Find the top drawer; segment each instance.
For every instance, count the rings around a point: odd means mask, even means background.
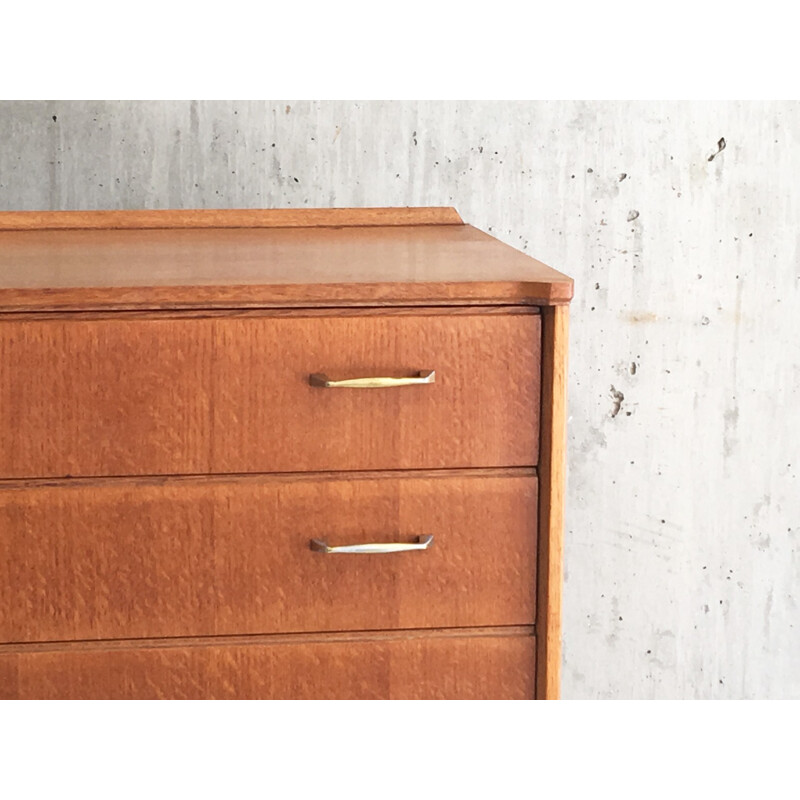
[[[118,313],[101,318],[78,314],[63,318],[7,318],[0,320],[0,478],[526,466],[536,465],[540,382],[540,321],[537,314],[520,310],[415,310],[352,312],[251,312],[208,315],[166,313],[147,315]],[[376,388],[326,388],[311,385],[309,375],[323,372],[332,380],[382,376],[411,376],[426,370],[435,370],[434,383]]]

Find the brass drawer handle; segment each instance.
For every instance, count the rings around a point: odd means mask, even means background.
[[[309,382],[311,386],[326,388],[384,388],[426,384],[433,384],[435,380],[435,370],[419,371],[416,376],[406,377],[370,377],[342,380],[331,380],[325,373],[314,373],[309,376]]]
[[[317,552],[328,553],[359,553],[363,554],[388,553],[415,550],[426,550],[432,545],[434,536],[430,535],[417,537],[417,543],[404,543],[400,542],[390,543],[369,543],[331,547],[326,542],[315,539],[310,540],[310,549]]]

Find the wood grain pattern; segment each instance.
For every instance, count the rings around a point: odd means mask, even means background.
[[[257,209],[183,209],[137,210],[51,211],[14,211],[0,212],[0,230],[127,229],[231,228],[364,226],[464,224],[455,207],[386,207],[381,208]]]
[[[492,477],[467,471],[456,476],[446,471],[434,476],[398,478],[386,472],[371,478],[343,475],[335,479],[256,480],[200,482],[166,480],[154,487],[121,480],[102,484],[0,490],[0,642],[126,638],[534,624],[537,488],[535,477]],[[429,550],[375,555],[323,554],[309,550],[312,537],[336,545],[380,541],[409,541],[431,533],[435,541]]]
[[[78,650],[0,654],[0,699],[528,699],[533,696],[535,665],[534,646],[531,636],[505,635],[499,628],[495,635],[424,637],[415,638],[405,633],[398,638],[324,643],[218,645],[210,640],[207,645],[113,650]]]
[[[122,230],[60,230],[0,231],[0,311],[165,308],[280,307],[486,303],[547,305],[566,302],[573,296],[571,279],[471,226],[461,224],[325,228]]]
[[[140,319],[0,321],[0,476],[6,478],[160,474],[185,474],[516,466],[537,464],[540,338],[539,315],[335,316],[327,317]],[[436,369],[435,384],[391,389],[320,389],[308,385],[309,374],[322,371],[336,378],[413,373],[425,369]]]
[[[561,657],[561,608],[562,604],[564,504],[566,469],[566,402],[568,335],[568,307],[557,307],[545,310],[542,317],[543,330],[541,449],[540,480],[538,577],[537,584],[537,665],[536,696],[540,699],[559,699]]]

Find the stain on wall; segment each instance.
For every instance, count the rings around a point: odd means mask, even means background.
[[[0,209],[168,208],[405,205],[455,205],[467,221],[576,278],[571,331],[563,696],[575,698],[800,698],[800,400],[800,104],[793,102],[704,103],[560,102],[14,102],[0,104]]]

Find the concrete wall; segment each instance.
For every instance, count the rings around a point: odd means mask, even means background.
[[[288,102],[0,102],[0,209],[46,209],[404,205],[455,205],[467,221],[575,277],[577,294],[572,307],[563,695],[568,698],[800,698],[800,201],[800,103],[452,102]]]

